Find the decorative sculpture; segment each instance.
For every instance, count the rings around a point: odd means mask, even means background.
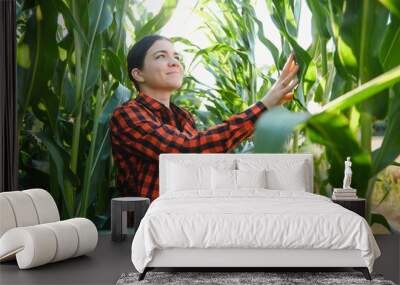
[[[343,182],[343,189],[352,189],[351,186],[352,171],[351,168],[352,162],[350,161],[350,157],[347,157],[347,160],[345,162],[345,169],[344,174],[345,174]]]

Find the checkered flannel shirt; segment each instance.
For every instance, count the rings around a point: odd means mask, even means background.
[[[159,196],[159,154],[164,153],[223,153],[231,151],[244,140],[252,135],[255,128],[255,122],[267,108],[261,101],[256,103],[244,111],[232,116],[221,123],[200,131],[196,129],[195,122],[192,115],[187,111],[170,102],[170,109],[154,98],[140,91],[137,97],[117,107],[110,120],[112,151],[117,170],[116,179],[117,186],[122,192],[124,196],[133,196],[148,197],[152,201]]]

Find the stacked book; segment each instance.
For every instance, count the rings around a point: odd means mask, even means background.
[[[333,194],[332,195],[332,199],[337,200],[347,200],[356,199],[358,198],[356,194],[356,189],[351,188],[351,189],[334,188]]]

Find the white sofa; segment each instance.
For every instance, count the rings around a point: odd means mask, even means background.
[[[368,265],[371,271],[373,261],[380,253],[367,222],[360,216],[332,202],[329,198],[313,194],[313,158],[311,154],[161,154],[159,164],[159,185],[160,197],[151,204],[137,231],[132,244],[132,262],[140,273],[139,280],[143,279],[147,271],[157,268],[168,267],[351,267],[361,270],[367,279],[370,279]],[[266,178],[267,186],[260,185],[261,169],[269,173]],[[259,188],[249,197],[244,187]],[[253,240],[258,246],[252,245]],[[235,245],[231,247],[224,244]]]
[[[42,189],[28,189],[30,190],[4,192],[0,193],[0,262],[8,261],[16,259],[20,269],[27,269],[62,260],[83,255],[95,249],[98,241],[98,233],[94,224],[89,220],[85,218],[74,218],[61,221],[57,207],[53,198],[48,192]]]

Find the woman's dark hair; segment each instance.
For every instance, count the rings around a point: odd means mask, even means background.
[[[127,62],[128,74],[130,79],[134,84],[135,88],[140,91],[139,87],[139,83],[132,77],[131,73],[132,69],[137,68],[141,69],[143,68],[145,56],[148,50],[153,44],[156,40],[166,40],[170,41],[171,40],[164,36],[153,34],[155,35],[148,35],[136,42],[130,50],[127,56]]]

